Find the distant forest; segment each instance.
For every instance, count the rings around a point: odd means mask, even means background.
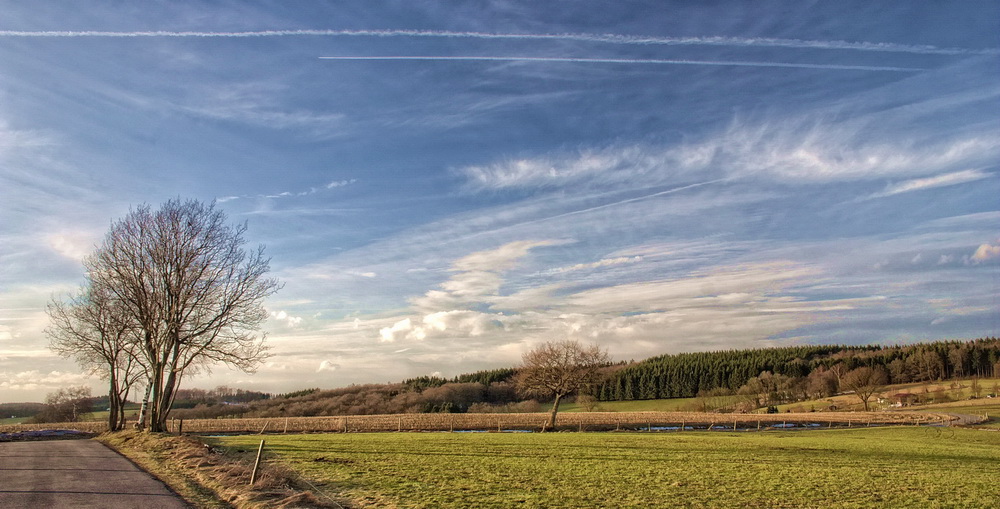
[[[753,378],[765,373],[796,379],[806,379],[819,373],[830,373],[835,377],[862,366],[884,369],[893,384],[971,377],[1000,377],[1000,339],[991,337],[967,341],[945,341],[899,346],[812,346],[688,353],[656,356],[613,372],[606,382],[592,389],[592,395],[603,401],[637,400],[692,397],[714,389],[737,391]]]

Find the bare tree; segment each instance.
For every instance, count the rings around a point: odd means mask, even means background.
[[[131,388],[143,373],[133,348],[136,330],[120,306],[116,304],[109,292],[93,285],[83,287],[77,295],[70,297],[68,301],[52,300],[46,308],[51,322],[45,332],[50,339],[50,349],[63,356],[73,358],[82,368],[108,381],[109,414],[108,419],[110,431],[115,431],[124,428],[125,418],[124,406]]]
[[[609,356],[596,345],[584,346],[576,341],[566,340],[555,342],[547,342],[522,355],[522,363],[515,378],[516,386],[525,394],[554,398],[547,428],[554,428],[559,405],[562,398],[598,381],[601,375],[601,371],[609,362]]]
[[[835,393],[842,391],[843,379],[847,372],[849,371],[846,364],[842,362],[840,362],[833,365],[829,368],[829,372],[833,375],[836,381],[836,386]]]
[[[877,392],[881,390],[888,382],[888,378],[885,370],[880,367],[872,368],[867,366],[863,366],[855,369],[844,375],[843,380],[844,385],[855,393],[863,403],[865,411],[870,411],[869,402],[870,398]]]
[[[244,250],[246,223],[230,227],[223,212],[197,201],[171,200],[153,212],[148,205],[140,206],[112,225],[102,244],[84,263],[94,286],[108,292],[136,328],[135,351],[143,366],[148,393],[149,426],[151,431],[164,431],[176,389],[184,376],[221,362],[250,373],[266,356],[265,336],[258,329],[267,316],[262,301],[281,287],[277,280],[265,277],[270,267],[263,248]]]
[[[31,422],[39,423],[52,422],[77,422],[82,414],[92,410],[91,389],[85,386],[74,387],[63,388],[47,395],[45,401],[46,406],[44,410],[32,418]]]

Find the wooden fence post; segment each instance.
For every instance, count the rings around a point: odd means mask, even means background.
[[[265,442],[264,440],[261,440],[256,458],[252,472],[249,485],[250,483],[251,487],[255,482],[261,458],[262,452]]]

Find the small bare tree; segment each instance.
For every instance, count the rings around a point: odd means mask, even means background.
[[[888,377],[884,369],[880,367],[872,368],[867,366],[863,366],[855,369],[847,373],[843,378],[844,385],[855,393],[863,403],[865,411],[870,411],[869,401],[874,394],[882,389],[888,382]]]
[[[132,387],[143,374],[134,350],[137,329],[107,291],[89,284],[66,301],[52,300],[46,308],[51,322],[45,332],[50,339],[50,349],[63,356],[73,358],[82,368],[108,381],[109,414],[108,418],[109,430],[116,431],[124,428],[126,416],[124,406]]]
[[[45,401],[46,406],[44,410],[32,418],[29,422],[39,423],[56,422],[77,422],[82,414],[92,410],[91,389],[85,386],[77,386],[60,389],[47,395]]]
[[[555,342],[547,342],[522,355],[522,364],[518,370],[515,381],[518,388],[523,394],[554,398],[546,428],[554,428],[559,405],[562,398],[598,381],[601,375],[601,371],[609,362],[608,354],[595,345],[585,347],[576,341],[566,340]]]

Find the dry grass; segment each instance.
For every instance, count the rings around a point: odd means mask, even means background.
[[[101,435],[98,439],[119,451],[158,477],[196,507],[209,508],[261,509],[266,508],[319,508],[342,507],[334,501],[322,500],[306,489],[297,474],[283,466],[275,464],[262,465],[252,488],[249,484],[254,458],[245,454],[217,452],[195,438],[129,431]]]

